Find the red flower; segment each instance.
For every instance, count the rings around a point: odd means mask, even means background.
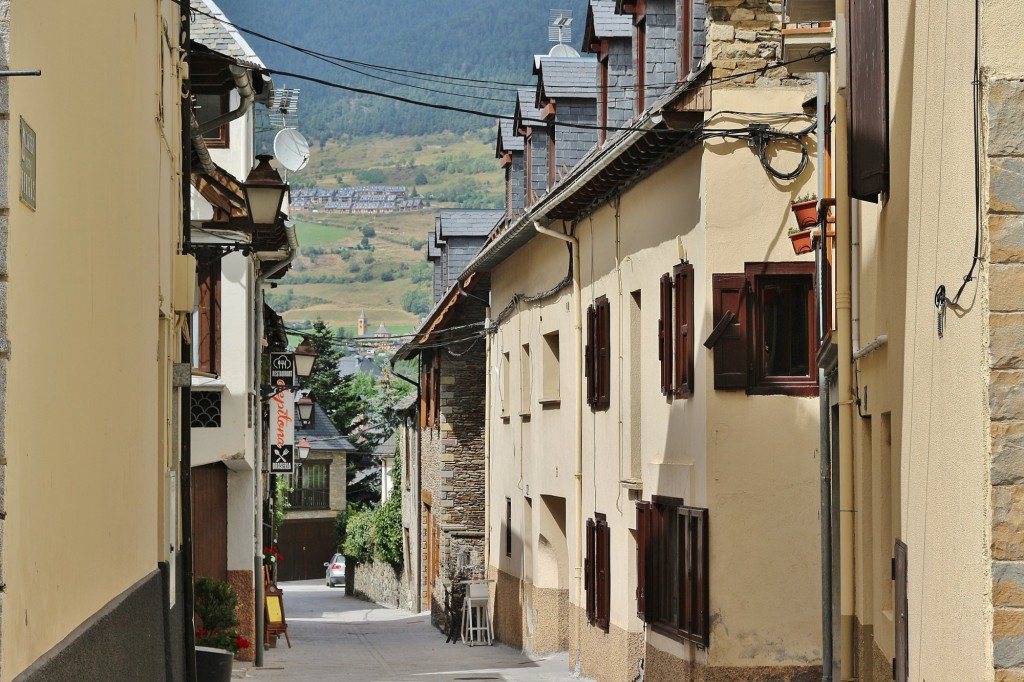
[[[206,631],[202,629],[198,629],[195,634],[199,636],[203,636],[206,635]]]
[[[244,649],[249,648],[250,644],[249,641],[240,635],[236,636],[236,645],[238,649]]]
[[[284,560],[283,554],[278,554],[277,557],[278,561],[283,561],[283,558]]]

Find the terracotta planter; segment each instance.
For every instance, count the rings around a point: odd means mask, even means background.
[[[818,214],[817,199],[792,203],[791,207],[797,221],[798,225],[801,229],[816,225],[818,221]]]
[[[810,228],[789,233],[790,238],[796,255],[800,255],[806,253],[810,253],[813,249],[813,236],[814,230]]]
[[[230,682],[231,678],[234,655],[229,651],[218,648],[195,646],[196,662],[196,673],[198,682]]]

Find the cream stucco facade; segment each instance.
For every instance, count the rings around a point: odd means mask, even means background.
[[[178,359],[178,319],[172,304],[172,256],[182,247],[181,140],[178,7],[169,0],[128,9],[113,0],[84,4],[12,0],[0,10],[3,63],[41,70],[42,76],[4,79],[2,94],[4,169],[2,188],[4,324],[2,366],[6,391],[3,435],[3,615],[0,624],[0,680],[11,680],[23,673],[46,679],[42,656],[71,647],[104,613],[122,617],[121,605],[153,621],[139,630],[162,629],[162,614],[182,597],[160,591],[159,562],[170,562],[172,585],[178,560],[176,412],[171,368]],[[35,208],[21,199],[25,125],[35,132]],[[110,658],[115,668],[133,653],[131,646]],[[146,651],[163,674],[163,651]]]

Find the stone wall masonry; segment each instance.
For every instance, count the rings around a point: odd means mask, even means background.
[[[622,127],[633,117],[635,110],[635,90],[636,82],[633,66],[632,43],[631,39],[624,38],[608,39],[608,54],[607,58],[608,78],[608,90],[607,125],[613,128]],[[609,131],[607,136],[611,137],[616,133]]]
[[[716,82],[716,87],[736,87],[747,86],[774,87],[792,85],[804,85],[809,82],[790,73],[785,67],[770,66],[782,58],[782,34],[781,3],[766,0],[707,0],[707,41],[710,57],[714,64],[713,79],[736,77],[726,81]],[[762,71],[740,76],[736,74],[754,70]]]
[[[386,606],[413,611],[418,610],[413,603],[414,597],[403,583],[401,571],[388,563],[374,559],[369,562],[363,562],[356,564],[352,573],[351,586],[346,586],[347,593],[354,597]]]
[[[556,156],[556,181],[570,171],[597,143],[598,136],[597,130],[566,126],[557,124],[580,124],[593,125],[597,123],[597,112],[595,99],[561,99],[556,104],[556,142],[555,146]]]
[[[514,218],[522,213],[525,207],[525,156],[523,152],[512,152],[511,156],[512,160],[509,170],[509,181],[511,184],[511,204],[507,207],[510,217]]]
[[[1024,680],[1024,507],[1024,371],[1024,191],[1024,83],[1017,80],[995,80],[985,83],[989,172],[987,228],[989,241],[989,400],[991,456],[991,533],[993,628],[993,663],[997,680]]]
[[[547,164],[548,144],[546,127],[537,127],[526,144],[531,144],[531,149],[530,186],[531,198],[526,202],[531,205],[547,193]]]
[[[648,0],[646,7],[646,46],[645,101],[647,106],[668,91],[675,83],[678,77],[679,66],[679,48],[676,0]]]

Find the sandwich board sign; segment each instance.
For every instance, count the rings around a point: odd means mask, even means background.
[[[295,380],[295,359],[293,353],[276,352],[271,354],[270,365],[270,383],[276,387],[284,386],[290,388],[294,386]]]
[[[283,390],[274,395],[270,402],[270,465],[269,469],[270,473],[292,473],[294,466],[294,393],[289,390]]]

